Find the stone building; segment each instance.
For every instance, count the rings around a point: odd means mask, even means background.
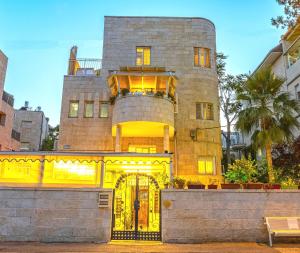
[[[281,38],[280,43],[268,52],[268,53],[263,60],[255,70],[254,73],[261,69],[270,67],[274,74],[284,79],[284,83],[282,87],[282,91],[289,92],[291,98],[295,99],[300,100],[300,18],[298,18],[296,25],[288,30]],[[245,136],[245,140],[248,145],[251,143],[251,139],[249,136]],[[294,130],[294,136],[297,137],[300,135],[300,130]]]
[[[221,173],[221,135],[219,117],[218,82],[216,70],[216,39],[214,23],[203,18],[145,17],[105,17],[102,60],[77,58],[77,46],[71,48],[67,75],[64,78],[62,100],[58,152],[50,153],[22,153],[26,158],[23,172],[20,168],[17,173],[22,175],[14,180],[18,183],[31,183],[53,187],[61,186],[74,187],[96,187],[114,189],[111,238],[118,240],[128,239],[141,240],[161,240],[161,215],[160,190],[166,187],[174,175],[205,184],[220,184],[223,180]],[[2,180],[7,183],[14,167],[18,167],[18,162],[11,159],[5,165],[7,177]],[[99,195],[99,205],[107,202],[106,196]],[[29,167],[33,172],[29,175]]]
[[[77,48],[73,46],[70,56],[68,74],[64,78],[61,112],[60,129],[58,149],[68,151],[97,151],[149,153],[162,153],[169,152],[174,154],[173,159],[174,164],[173,175],[188,176],[196,176],[205,183],[220,179],[221,169],[221,148],[219,114],[218,89],[215,58],[216,46],[215,26],[212,22],[203,18],[140,17],[115,17],[105,16],[102,68],[97,60],[77,58]]]
[[[0,49],[0,107],[0,151],[7,150],[19,150],[19,144],[20,135],[17,131],[13,130],[14,108],[13,109],[14,103],[14,97],[10,94],[4,91],[4,86],[7,67],[8,59]]]
[[[49,119],[45,115],[41,108],[37,106],[37,109],[33,110],[28,106],[28,102],[26,101],[24,106],[19,109],[20,110],[15,110],[15,115],[13,124],[15,129],[20,133],[20,151],[40,151],[44,140],[48,135],[49,126],[48,123]]]

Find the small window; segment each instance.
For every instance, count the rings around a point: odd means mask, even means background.
[[[109,115],[109,103],[107,102],[100,102],[99,115],[100,118],[107,118]]]
[[[92,118],[93,116],[94,106],[94,102],[92,101],[85,101],[84,108],[84,117],[87,118]]]
[[[69,116],[70,118],[74,118],[78,117],[79,101],[70,101],[69,108]]]
[[[22,128],[31,128],[32,126],[32,121],[30,121],[22,120],[21,125]]]
[[[213,113],[214,115],[213,104],[211,103],[197,103],[196,106],[196,119],[205,120],[213,120],[214,118]]]
[[[136,65],[139,66],[146,65],[150,65],[151,59],[151,48],[149,47],[137,47],[136,50]]]
[[[194,47],[194,66],[210,68],[211,67],[210,58],[210,49],[206,48],[196,47]]]
[[[6,114],[0,112],[0,124],[1,126],[5,126],[6,118]]]
[[[20,145],[20,150],[26,151],[30,149],[30,143],[28,142],[21,142]]]
[[[215,173],[215,161],[214,157],[199,157],[198,162],[198,173],[202,175],[214,175]]]

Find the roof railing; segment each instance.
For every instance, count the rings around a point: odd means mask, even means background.
[[[82,58],[79,58],[75,59],[69,59],[69,62],[68,75],[83,76],[100,76],[101,69],[102,65],[102,59]]]

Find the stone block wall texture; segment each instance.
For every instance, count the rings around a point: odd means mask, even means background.
[[[64,81],[61,112],[59,150],[63,149],[64,145],[70,145],[70,150],[83,151],[99,150],[104,151],[114,151],[112,132],[112,126],[122,120],[133,120],[137,116],[146,120],[161,120],[175,127],[176,135],[170,146],[175,153],[174,158],[174,172],[181,176],[194,176],[199,174],[197,164],[199,156],[205,156],[214,157],[216,162],[216,174],[221,176],[221,137],[219,117],[219,104],[218,85],[215,60],[216,54],[216,37],[214,24],[209,20],[202,18],[148,17],[116,17],[106,16],[104,26],[102,68],[100,77],[91,77],[65,76]],[[116,101],[115,105],[111,105],[109,118],[101,120],[98,116],[98,100],[109,100],[110,92],[107,82],[111,70],[119,70],[121,66],[136,66],[136,50],[138,46],[151,46],[151,67],[164,67],[168,70],[173,70],[178,78],[176,90],[178,97],[178,113],[174,114],[174,110],[168,105],[160,104],[162,112],[151,110],[139,114],[140,110],[128,108],[124,114],[125,108],[120,107],[125,101],[133,102],[131,106],[137,108],[136,103],[132,101],[139,98],[127,98]],[[194,67],[194,47],[210,48],[211,68]],[[212,103],[214,108],[214,120],[204,120],[196,119],[196,105],[200,102]],[[84,100],[95,100],[95,118],[89,118],[82,117]],[[68,118],[69,100],[79,100],[79,118]],[[190,130],[199,129],[197,141],[193,140],[190,135]],[[153,99],[152,100],[151,108],[158,106],[158,101]],[[122,146],[122,151],[126,150],[126,146]],[[111,113],[116,113],[113,118]]]
[[[38,151],[41,149],[43,141],[48,135],[48,122],[43,111],[37,111],[15,110],[15,114],[13,122],[13,128],[21,134],[20,143],[29,143],[29,151]],[[28,122],[25,125],[24,122]]]
[[[249,190],[245,191],[225,190],[162,190],[162,237],[164,242],[189,243],[198,243],[214,241],[249,241],[266,242],[268,239],[267,230],[264,221],[264,216],[300,216],[300,192],[295,190],[271,191],[263,191]],[[172,201],[171,207],[166,208],[166,201]]]
[[[52,242],[106,242],[110,240],[111,222],[111,208],[98,208],[98,194],[101,189],[62,189],[6,188],[0,188],[0,241],[29,241]],[[106,190],[110,195],[110,207],[112,194],[111,190]]]

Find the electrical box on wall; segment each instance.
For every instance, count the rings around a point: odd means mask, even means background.
[[[110,194],[107,192],[99,192],[98,199],[98,207],[101,208],[108,208],[109,206],[110,198]]]

